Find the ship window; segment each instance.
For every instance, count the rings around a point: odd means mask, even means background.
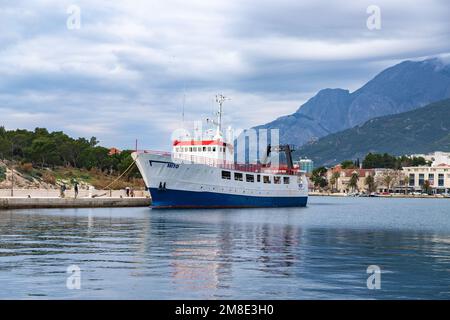
[[[279,176],[274,176],[274,184],[281,184],[281,177]]]
[[[263,176],[263,182],[266,183],[271,183],[270,176]]]
[[[190,147],[189,146],[189,151],[192,152],[192,149],[194,148]]]
[[[230,171],[222,171],[222,179],[225,179],[229,180],[231,179],[231,175]]]
[[[257,182],[260,182],[261,181],[261,177],[258,173],[257,178]]]
[[[212,150],[214,153],[216,151],[216,147],[213,147]]]
[[[203,152],[206,152],[206,147],[203,147]]]
[[[289,177],[283,177],[283,180],[284,184],[289,184]]]
[[[234,173],[234,180],[241,181],[243,181],[243,174],[241,173]]]
[[[208,147],[208,151],[210,152],[211,151],[211,147]]]
[[[252,182],[253,184],[254,180],[254,175],[250,174],[246,174],[246,181],[248,182]]]

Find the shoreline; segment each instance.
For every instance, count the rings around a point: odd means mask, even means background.
[[[141,196],[133,197],[123,197],[120,191],[113,195],[108,197],[103,192],[102,196],[94,195],[93,197],[85,196],[76,197],[68,195],[63,198],[53,195],[50,196],[42,194],[39,189],[29,189],[27,193],[34,193],[34,197],[25,196],[24,194],[12,197],[10,196],[0,196],[0,210],[21,209],[31,209],[72,208],[92,208],[137,207],[149,207],[151,204],[151,198],[148,196],[144,196],[144,192]],[[391,194],[387,195],[378,195],[370,198],[393,198],[397,199],[402,198],[441,199],[450,199],[450,197],[445,197],[441,195],[420,195]],[[309,192],[308,196],[315,197],[361,197],[359,196],[349,196],[344,193]],[[368,196],[364,196],[360,198],[369,198]]]
[[[40,208],[44,209],[57,208],[101,208],[124,207],[148,207],[151,203],[151,199],[146,197],[136,197],[122,198],[118,197],[86,198],[67,198],[45,197],[37,197],[33,198],[23,197],[2,197],[0,200],[0,210],[21,209],[33,209]]]
[[[422,195],[400,194],[379,195],[373,196],[350,196],[344,193],[331,193],[315,192],[311,192],[307,195],[312,196],[318,196],[343,197],[355,198],[353,197],[362,198],[412,198],[433,199],[450,199],[450,197],[445,197],[441,195]]]

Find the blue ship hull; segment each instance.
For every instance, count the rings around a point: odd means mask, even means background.
[[[293,197],[272,197],[250,196],[208,192],[200,192],[180,190],[172,190],[168,189],[164,190],[160,190],[157,188],[149,188],[152,198],[152,208],[231,208],[254,207],[304,207],[307,203],[307,196]]]

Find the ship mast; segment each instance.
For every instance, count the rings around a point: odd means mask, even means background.
[[[221,94],[217,94],[216,97],[216,101],[219,105],[219,109],[217,113],[218,118],[217,121],[217,135],[219,136],[221,135],[222,119],[222,112],[223,104],[225,100],[229,100],[230,99]]]

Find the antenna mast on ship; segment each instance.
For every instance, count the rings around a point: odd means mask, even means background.
[[[230,99],[221,94],[217,94],[219,95],[216,95],[216,101],[219,105],[219,110],[217,113],[218,117],[217,124],[217,134],[220,135],[221,133],[221,129],[222,125],[221,120],[222,122],[222,115],[223,111],[222,110],[223,104],[225,100],[229,100]]]

